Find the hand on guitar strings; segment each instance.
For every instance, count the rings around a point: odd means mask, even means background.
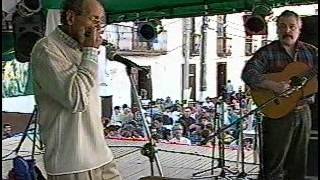
[[[278,94],[278,95],[283,93],[291,88],[291,84],[290,86],[291,80],[286,81],[276,82],[272,83],[271,89],[274,93]],[[284,96],[287,97],[288,95],[288,93],[285,93]]]

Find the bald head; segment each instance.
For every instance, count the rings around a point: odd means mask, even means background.
[[[67,25],[67,20],[66,15],[68,11],[72,11],[76,13],[78,15],[82,14],[86,14],[97,8],[100,10],[98,11],[103,11],[104,13],[104,10],[102,2],[99,0],[64,0],[62,6],[61,18],[61,22],[63,25]]]
[[[87,13],[89,12],[96,11],[98,8],[98,11],[103,12],[104,12],[104,10],[103,6],[100,1],[96,0],[83,0],[83,3],[81,7],[83,13]]]
[[[101,35],[104,31],[104,27],[106,26],[106,21],[105,12],[103,7],[101,3],[97,0],[66,0],[64,4],[62,13],[61,14],[61,21],[62,25],[63,25],[61,29],[72,38],[78,42],[82,46],[84,42],[85,38],[85,33],[91,31],[90,29],[95,29],[95,31]]]

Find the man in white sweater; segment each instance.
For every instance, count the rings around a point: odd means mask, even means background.
[[[61,13],[61,19],[62,25],[58,27],[46,37],[38,41],[33,48],[31,56],[31,64],[34,80],[35,96],[39,109],[39,114],[40,134],[45,146],[44,162],[46,171],[48,175],[48,180],[86,180],[90,179],[99,180],[120,180],[121,178],[118,171],[111,151],[105,142],[101,120],[101,102],[99,98],[98,83],[98,47],[102,44],[101,32],[103,31],[105,20],[105,13],[102,4],[95,0],[66,0]]]

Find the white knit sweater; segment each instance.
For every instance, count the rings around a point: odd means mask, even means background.
[[[44,162],[46,171],[50,175],[57,175],[81,172],[97,168],[106,164],[114,159],[112,153],[106,143],[103,133],[103,128],[101,120],[101,101],[98,94],[98,83],[97,76],[98,68],[97,49],[93,48],[85,48],[80,52],[79,44],[70,37],[61,31],[59,27],[46,37],[38,41],[34,47],[31,56],[31,64],[34,81],[35,96],[39,109],[39,114],[40,134],[45,147]]]

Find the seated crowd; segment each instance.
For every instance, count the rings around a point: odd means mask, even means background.
[[[233,93],[223,100],[220,98],[206,98],[205,102],[198,102],[190,103],[187,105],[182,104],[177,101],[173,102],[169,96],[165,100],[161,99],[158,99],[154,102],[149,102],[140,112],[138,108],[130,108],[125,104],[121,107],[116,105],[111,119],[107,118],[103,118],[103,122],[105,127],[105,136],[108,138],[126,138],[147,139],[143,120],[140,114],[144,113],[146,118],[146,122],[151,134],[152,138],[160,142],[193,145],[211,145],[212,139],[208,141],[204,141],[218,129],[230,125],[223,133],[219,134],[219,138],[222,139],[225,145],[230,145],[230,147],[237,147],[240,128],[239,122],[235,122],[238,118],[247,113],[253,108],[252,100],[248,97],[239,93]],[[249,115],[244,121],[241,128],[245,131],[254,131],[255,119],[253,115]],[[253,140],[252,138],[245,138],[244,142],[246,149],[251,149]],[[235,123],[231,125],[230,123]]]

